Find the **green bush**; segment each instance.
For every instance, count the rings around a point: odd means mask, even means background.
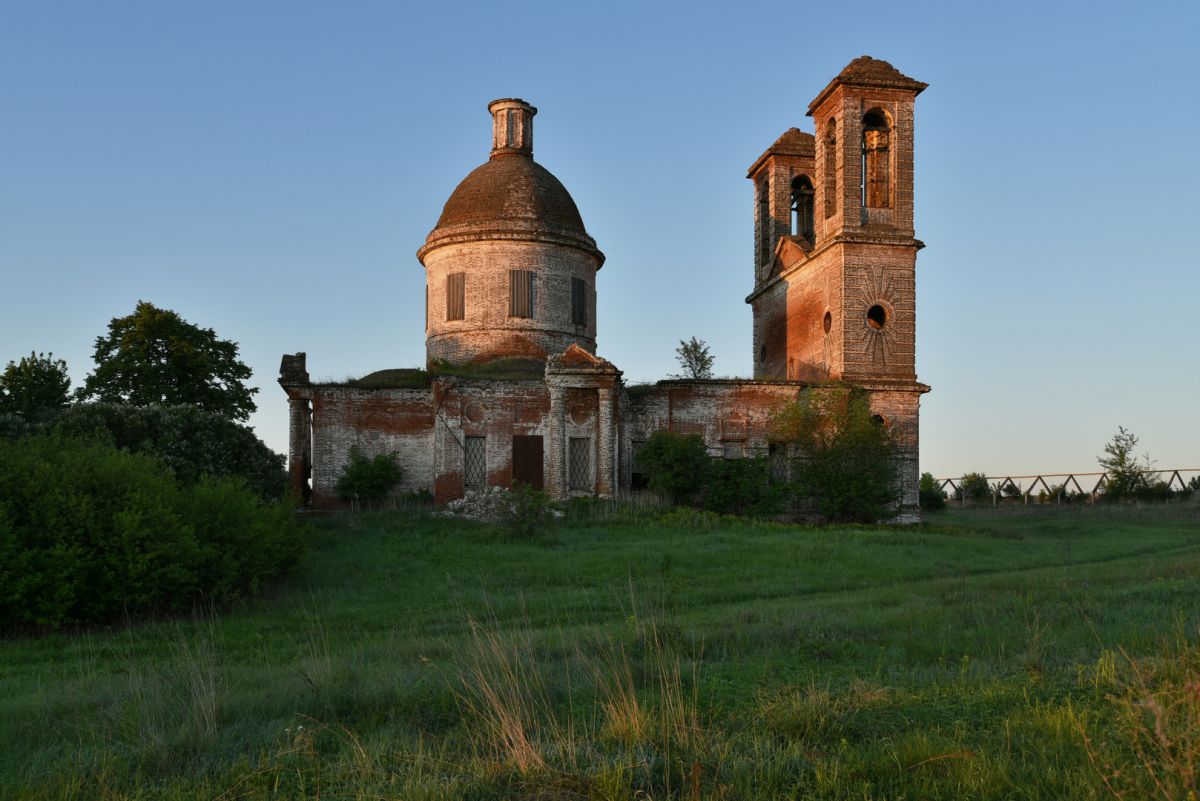
[[[46,627],[105,622],[152,613],[185,611],[202,599],[219,604],[259,590],[264,582],[283,573],[299,556],[303,540],[287,505],[264,505],[235,478],[206,478],[193,485],[179,486],[163,464],[149,456],[124,452],[104,443],[41,433],[13,441],[0,441],[0,621],[3,628]]]
[[[795,402],[781,409],[774,420],[775,439],[792,443],[799,454],[792,466],[793,487],[798,497],[812,502],[825,519],[842,522],[875,522],[891,516],[898,498],[895,448],[887,429],[872,412],[866,394],[844,386],[810,388]]]
[[[509,495],[505,512],[501,521],[505,530],[512,538],[531,538],[546,524],[554,520],[554,509],[549,497],[542,491],[523,483],[516,483]]]
[[[923,472],[920,477],[919,488],[919,505],[923,511],[936,511],[946,508],[946,494],[932,474],[928,472]]]
[[[342,499],[348,501],[358,501],[368,507],[374,507],[389,496],[392,491],[399,485],[402,475],[401,469],[397,462],[395,453],[382,453],[372,457],[367,457],[356,447],[351,449],[350,460],[344,467],[336,485],[336,490]]]
[[[260,440],[251,429],[224,416],[189,404],[137,406],[113,403],[86,403],[70,407],[61,414],[55,427],[59,433],[76,437],[98,437],[122,450],[152,456],[166,464],[181,483],[194,484],[204,476],[240,478],[261,499],[281,499],[288,493],[288,478],[284,469],[285,457],[275,453]]]
[[[674,503],[695,503],[701,494],[709,465],[709,457],[703,440],[698,434],[684,434],[668,431],[655,431],[638,451],[638,465],[646,475],[650,489],[670,497]]]
[[[731,515],[771,516],[782,512],[786,505],[788,494],[786,483],[772,480],[769,460],[763,456],[758,458],[711,459],[705,470],[703,484],[703,508],[719,514]]]

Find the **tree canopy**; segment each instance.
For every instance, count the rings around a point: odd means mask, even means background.
[[[154,404],[190,404],[235,420],[245,421],[256,408],[252,397],[258,390],[244,385],[252,370],[238,358],[238,345],[231,341],[218,339],[214,330],[193,325],[173,311],[161,309],[146,301],[140,301],[132,315],[112,319],[108,327],[108,335],[96,338],[94,353],[95,369],[87,378],[79,393],[80,398],[142,406]]]
[[[694,379],[707,379],[712,377],[712,369],[714,360],[705,341],[692,337],[689,341],[680,340],[679,345],[676,349],[676,357],[683,371],[679,377]]]
[[[15,414],[28,423],[41,422],[56,414],[68,405],[70,397],[70,382],[65,361],[61,359],[54,359],[53,354],[31,352],[28,357],[24,357],[18,362],[9,362],[0,377],[0,414]]]

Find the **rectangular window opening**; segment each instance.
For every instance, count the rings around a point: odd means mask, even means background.
[[[591,464],[591,437],[570,437],[569,442],[569,488],[573,491],[590,491],[593,487]]]
[[[447,321],[465,320],[465,272],[450,273],[447,278],[446,317]]]
[[[486,437],[467,436],[465,441],[464,464],[464,488],[468,490],[481,490],[486,487],[487,479],[486,452]]]
[[[587,282],[580,278],[572,278],[572,322],[577,325],[587,325]]]
[[[526,270],[509,270],[510,294],[509,317],[533,318],[536,304],[536,280],[533,272]]]

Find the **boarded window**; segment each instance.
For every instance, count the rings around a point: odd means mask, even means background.
[[[728,459],[739,459],[744,457],[745,451],[744,442],[740,441],[726,441],[722,443],[723,458]]]
[[[510,302],[509,317],[533,318],[536,301],[536,280],[533,272],[526,270],[509,270]]]
[[[467,436],[465,442],[464,465],[464,488],[468,490],[480,490],[485,488],[487,475],[486,458],[486,438]]]
[[[586,437],[572,437],[569,441],[569,488],[573,491],[588,491],[592,489],[591,462],[591,439]]]
[[[446,309],[446,317],[447,321],[463,320],[465,316],[465,272],[449,273],[447,282]]]
[[[587,325],[587,284],[583,279],[577,278],[572,278],[572,323],[579,325]]]

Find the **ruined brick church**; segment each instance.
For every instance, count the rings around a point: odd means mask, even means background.
[[[403,469],[403,490],[429,490],[440,503],[484,487],[529,483],[560,499],[578,495],[613,496],[637,486],[636,448],[657,430],[700,434],[713,455],[736,458],[770,453],[769,422],[775,410],[813,383],[839,380],[869,392],[871,409],[900,445],[901,518],[918,514],[918,399],[930,388],[915,379],[915,259],[922,244],[913,234],[913,146],[915,97],[927,86],[866,55],[853,60],[808,104],[816,135],[789,128],[750,165],[754,219],[753,288],[746,300],[753,309],[753,379],[662,380],[650,386],[626,387],[616,366],[597,354],[596,274],[606,262],[563,184],[533,159],[534,107],[519,99],[498,99],[487,106],[493,118],[491,157],[458,184],[417,256],[426,271],[426,370],[386,370],[346,383],[315,383],[309,380],[303,352],[283,357],[279,381],[290,399],[290,480],[316,507],[337,505],[336,483],[353,447],[368,455],[392,451]]]

